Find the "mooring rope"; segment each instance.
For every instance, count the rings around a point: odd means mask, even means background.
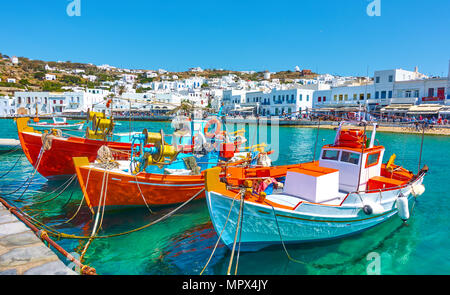
[[[83,261],[83,259],[88,249],[92,242],[94,237],[98,234],[99,229],[100,229],[103,222],[104,211],[106,200],[107,189],[109,172],[108,169],[105,169],[103,176],[102,182],[102,186],[100,194],[99,206],[98,207],[94,225],[91,235],[90,239],[89,239],[81,253],[80,260],[81,261]],[[100,223],[98,223],[98,221],[100,210],[102,210],[102,215],[100,219]]]
[[[0,194],[2,196],[6,196],[11,195],[15,193],[21,189],[28,181],[28,185],[27,186],[19,198],[20,199],[28,189],[31,183],[33,178],[37,171],[37,169],[40,163],[44,150],[42,147],[38,156],[38,160],[36,165],[33,170],[31,175],[15,190],[11,192],[5,193]]]
[[[33,206],[35,205],[44,204],[54,200],[63,194],[66,190],[74,181],[76,176],[75,175],[68,180],[70,180],[62,190],[57,194],[49,199],[43,201],[33,202],[33,203],[29,205],[28,205],[23,206],[29,208],[32,204]],[[41,200],[42,200],[42,198],[38,199]]]
[[[245,201],[245,199],[242,205],[242,215],[240,227],[239,239],[238,250],[236,261],[235,271],[235,275],[237,275],[238,266],[239,262],[240,254],[241,243],[242,229],[244,217]]]
[[[200,190],[190,198],[181,204],[176,208],[167,214],[150,223],[140,227],[127,231],[115,234],[106,235],[102,236],[95,236],[94,239],[102,239],[122,236],[125,235],[140,231],[160,222],[166,219],[174,214],[188,203],[193,200],[206,189],[203,188]],[[49,233],[56,237],[60,238],[75,239],[90,239],[90,236],[81,236],[70,234],[63,233],[56,230],[30,217],[34,221],[43,228],[49,229]],[[25,215],[29,217],[28,213]]]
[[[139,190],[141,196],[146,206],[150,213],[151,214],[153,214],[153,212],[147,203],[144,195],[143,194],[138,181],[136,173],[134,176],[135,178],[136,184]]]
[[[24,155],[22,152],[18,158],[15,163],[7,172],[0,176],[0,179],[4,177],[10,173],[17,165],[23,156]]]
[[[276,215],[276,212],[273,206],[270,204],[266,202],[265,202],[267,205],[271,206],[275,219],[280,240],[282,244],[284,251],[286,254],[289,260],[300,264],[306,265],[307,263],[304,262],[293,258],[290,256],[289,252],[288,252],[282,237],[278,222]]]
[[[233,261],[235,249],[236,244],[238,235],[238,231],[240,227],[241,216],[242,214],[242,209],[244,201],[244,192],[242,191],[240,192],[241,196],[241,201],[239,210],[238,219],[236,225],[235,235],[232,249],[231,256],[229,262],[228,270],[227,271],[227,275],[230,275],[230,273]]]
[[[38,202],[33,202],[33,204],[27,205],[26,206],[36,205],[37,204],[46,203],[49,201],[54,199],[60,195],[72,184],[76,177],[76,175],[74,175],[69,178],[62,184],[52,191],[40,196],[35,199],[32,200]],[[41,200],[48,196],[49,196],[61,189],[64,185],[65,186],[57,195],[56,197],[53,197],[49,200],[43,201],[41,203]],[[17,202],[24,202],[29,200],[33,197],[31,196],[23,200],[14,200]]]
[[[19,144],[15,146],[10,150],[4,153],[0,154],[0,156],[5,156],[18,151],[20,148],[21,150],[21,145]]]
[[[203,268],[199,275],[202,275],[205,270],[210,262],[215,252],[220,241],[222,235],[225,229],[227,224],[235,201],[237,196],[241,194],[240,193],[239,191],[233,198],[225,223],[219,235],[215,245],[211,254],[207,262]]]

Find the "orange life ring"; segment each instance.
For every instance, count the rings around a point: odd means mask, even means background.
[[[204,128],[204,133],[207,138],[214,138],[216,135],[220,133],[221,129],[221,122],[216,118],[211,118],[206,124]],[[215,125],[216,126],[214,132],[212,133],[208,131],[208,130],[211,125]]]

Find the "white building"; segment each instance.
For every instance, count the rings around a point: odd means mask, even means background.
[[[35,114],[37,106],[38,114],[60,114],[65,111],[71,110],[85,111],[89,108],[92,109],[92,106],[104,100],[104,99],[109,93],[108,91],[96,89],[92,89],[85,92],[65,92],[61,93],[41,92],[15,92],[14,97],[14,107],[15,113],[17,113],[17,109],[22,108],[26,109],[29,114]]]
[[[271,74],[267,69],[264,73],[264,78],[265,80],[269,80],[271,76]]]
[[[192,72],[203,72],[203,69],[199,67],[192,67],[194,68],[189,68],[189,71]]]
[[[16,83],[16,79],[14,78],[7,78],[7,83]]]
[[[45,80],[49,81],[56,80],[56,75],[52,74],[45,74]]]
[[[150,71],[146,72],[146,78],[154,78],[158,76],[158,74],[154,72]]]
[[[258,113],[264,116],[275,115],[290,114],[294,116],[298,114],[302,114],[308,112],[312,108],[313,104],[313,99],[314,89],[300,88],[295,88],[293,89],[288,89],[284,90],[272,89],[272,91],[265,96],[258,98],[261,99],[261,107]]]
[[[82,75],[83,78],[89,80],[90,82],[94,82],[99,78],[95,75]]]
[[[11,57],[11,62],[13,65],[17,65],[19,63],[19,59],[15,56]]]
[[[246,91],[243,89],[228,89],[223,91],[223,96],[222,100],[223,106],[223,112],[226,114],[233,110],[240,108],[240,105],[246,102]]]
[[[450,104],[449,89],[449,78],[430,78],[418,72],[417,68],[413,71],[408,71],[401,69],[374,71],[374,80],[370,82],[350,85],[346,86],[333,87],[328,90],[321,90],[314,93],[313,108],[332,108],[353,107],[366,106],[369,111],[374,111],[379,110],[383,107],[393,104],[411,105],[427,103]]]
[[[135,83],[135,82],[137,78],[137,76],[132,74],[123,74],[122,77],[122,81],[126,83]]]
[[[4,117],[13,115],[15,112],[14,105],[14,100],[12,99],[8,96],[0,97],[0,117]]]
[[[51,67],[47,64],[45,66],[45,70],[48,71],[53,71],[56,69]]]

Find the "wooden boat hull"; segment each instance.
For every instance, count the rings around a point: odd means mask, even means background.
[[[107,142],[95,140],[91,140],[82,138],[68,137],[70,138],[54,138],[52,141],[51,148],[47,151],[43,151],[37,170],[41,175],[47,178],[55,177],[59,177],[76,174],[72,158],[75,157],[88,157],[89,161],[94,161],[96,159],[98,149],[103,145],[107,145],[108,147],[123,151],[129,151],[131,147],[131,143],[123,143]],[[42,148],[41,134],[29,132],[19,132],[19,137],[22,148],[28,160],[35,168],[38,163],[38,159]]]
[[[104,169],[100,169],[89,166],[80,166],[76,165],[76,171],[79,183],[89,207],[93,208],[99,206],[102,194],[102,186],[105,198],[104,203],[106,207],[141,206],[147,205],[152,206],[170,205],[185,202],[201,190],[204,186],[204,179],[203,175],[195,175],[189,176],[142,173],[136,176],[125,173],[110,171],[106,172]],[[202,198],[206,195],[202,193],[196,199]]]

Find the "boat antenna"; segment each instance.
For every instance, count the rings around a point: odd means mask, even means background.
[[[360,182],[361,180],[362,164],[364,156],[364,152],[366,144],[365,140],[364,143],[362,145],[361,152],[361,156],[359,168],[358,183],[357,188],[357,192],[359,192]],[[367,126],[366,122],[364,122],[364,138],[366,135],[366,130]]]
[[[424,138],[425,128],[423,121],[422,123],[422,134],[420,150],[418,166],[418,171],[420,171],[421,167],[421,162],[423,147]]]
[[[131,125],[131,111],[132,107],[131,103],[131,99],[129,99],[129,137],[131,141],[132,128]]]
[[[319,134],[320,124],[320,116],[319,116],[317,128],[316,139],[314,148],[313,161],[314,163],[315,161],[316,151],[317,147]]]

